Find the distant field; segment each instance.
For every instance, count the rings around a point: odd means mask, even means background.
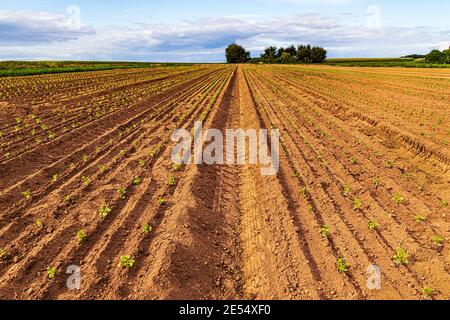
[[[97,71],[118,69],[141,68],[146,68],[177,65],[179,66],[186,65],[191,65],[189,64],[181,64],[165,63],[167,64],[155,63],[129,62],[109,62],[75,61],[41,61],[37,62],[21,61],[0,61],[0,77],[11,76],[21,76],[46,74],[91,71]]]
[[[450,67],[449,65],[435,64],[425,63],[423,59],[419,59],[415,60],[411,58],[335,58],[333,59],[327,59],[326,64],[334,66],[343,66],[366,67],[395,67],[418,68],[446,68]]]

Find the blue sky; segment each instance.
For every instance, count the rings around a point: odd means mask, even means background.
[[[0,0],[0,59],[55,59],[59,60],[72,59],[158,61],[220,62],[224,60],[224,49],[228,43],[235,41],[244,45],[257,57],[266,45],[281,45],[310,43],[323,46],[327,49],[330,57],[394,57],[412,53],[425,53],[434,48],[442,49],[450,45],[450,1],[441,0],[421,1],[309,0],[239,0],[217,1],[195,0],[188,1],[174,0],[169,1],[119,0],[78,1],[54,0]]]

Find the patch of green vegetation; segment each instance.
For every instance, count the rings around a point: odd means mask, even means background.
[[[402,247],[398,247],[395,255],[393,258],[395,263],[399,265],[407,265],[409,262],[409,255],[407,251],[403,248]]]
[[[351,265],[347,262],[346,262],[344,258],[339,258],[337,262],[337,267],[339,272],[342,273],[347,273],[350,266]]]
[[[182,63],[178,64],[174,63],[164,63],[132,62],[113,62],[91,61],[38,61],[34,62],[24,61],[2,61],[0,64],[0,77],[13,76],[21,76],[36,75],[60,73],[85,72],[92,71],[100,71],[118,69],[143,68],[168,67],[177,66],[181,67],[193,65]]]
[[[121,268],[126,268],[128,269],[133,267],[135,263],[135,260],[130,256],[126,255],[122,255],[119,259],[119,263],[118,267]]]

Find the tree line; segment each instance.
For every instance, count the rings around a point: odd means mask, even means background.
[[[438,64],[450,64],[450,48],[447,50],[442,51],[436,50],[434,50],[429,53],[425,58],[425,62],[429,63]]]
[[[283,64],[298,63],[321,63],[325,61],[327,57],[327,51],[322,47],[307,45],[300,45],[298,46],[292,45],[286,48],[282,47],[278,48],[274,46],[270,46],[266,48],[259,58],[251,58],[250,52],[241,46],[234,43],[226,47],[226,55],[227,63],[259,63],[259,62],[263,63],[274,64],[279,63]]]

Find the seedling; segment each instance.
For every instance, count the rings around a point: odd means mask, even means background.
[[[101,147],[96,147],[96,151],[95,149],[96,154],[100,153],[101,151]]]
[[[432,240],[435,246],[440,247],[444,246],[443,245],[444,240],[445,240],[442,236],[438,235],[437,235],[433,237]]]
[[[144,161],[146,160],[140,159],[138,162],[141,167],[144,167],[146,162]]]
[[[91,179],[89,177],[83,176],[82,179],[82,181],[85,186],[87,186],[91,183]]]
[[[385,164],[385,167],[391,169],[393,168],[394,164],[394,162],[390,160],[387,160]]]
[[[83,159],[82,157],[83,162],[87,162],[89,160],[89,156],[87,155],[83,155]]]
[[[354,157],[353,156],[350,160],[350,163],[353,165],[357,165],[358,164],[358,160]]]
[[[393,196],[392,200],[398,205],[404,202],[405,200],[403,196],[401,194],[397,193]]]
[[[119,263],[118,267],[121,268],[128,268],[128,269],[133,267],[135,263],[135,260],[130,256],[123,255],[125,256],[121,256],[119,260]]]
[[[54,138],[55,136],[55,134],[54,133],[50,131],[49,133],[48,131],[48,139],[50,140]]]
[[[182,166],[182,164],[173,163],[172,166],[172,171],[173,171],[175,172],[180,170]]]
[[[104,219],[111,213],[111,210],[107,204],[103,204],[100,208],[99,211],[101,218]]]
[[[43,226],[44,225],[42,220],[41,219],[37,219],[35,222],[35,223],[38,228],[42,228]]]
[[[415,222],[420,223],[426,221],[426,218],[420,215],[416,215],[414,218]]]
[[[67,195],[63,197],[64,202],[66,202],[66,203],[71,201],[71,199],[72,199],[70,195]]]
[[[140,184],[141,184],[142,181],[140,177],[134,177],[132,183],[134,183],[132,184],[136,186]]]
[[[106,170],[106,166],[104,165],[99,165],[99,167],[98,167],[100,172],[102,173]]]
[[[48,267],[47,270],[47,274],[49,279],[53,279],[56,276],[57,272],[57,268],[55,267]]]
[[[357,210],[361,209],[362,205],[362,203],[360,199],[356,198],[357,199],[354,199],[353,203],[353,207],[356,211]]]
[[[25,191],[21,193],[23,197],[27,200],[29,200],[31,197],[31,191],[27,190],[28,191]]]
[[[422,291],[425,296],[429,298],[433,296],[435,294],[435,290],[429,287],[425,287]]]
[[[76,237],[78,239],[79,243],[83,243],[86,240],[87,236],[84,230],[82,229],[77,232]]]
[[[52,182],[56,182],[58,180],[59,176],[60,175],[57,174],[53,175],[52,180]]]
[[[323,237],[327,239],[328,239],[328,238],[330,234],[330,227],[327,225],[326,225],[321,228],[320,232],[322,236]]]
[[[374,231],[378,229],[379,225],[376,221],[372,220],[373,221],[369,221],[368,226],[368,227],[370,231]]]
[[[395,263],[399,265],[407,265],[409,262],[409,255],[407,251],[403,248],[402,247],[398,247],[395,255],[393,258]]]
[[[381,182],[380,179],[376,178],[373,180],[373,185],[377,188],[381,186]]]
[[[441,200],[441,206],[444,207],[448,207],[449,203],[447,200]]]
[[[343,194],[345,197],[349,196],[351,192],[351,188],[348,186],[344,186],[343,193]]]
[[[7,254],[7,253],[6,249],[2,248],[0,248],[0,259],[6,256]]]
[[[299,191],[302,196],[306,196],[307,192],[307,188],[304,186],[302,187],[300,187]]]
[[[160,206],[165,205],[168,203],[168,200],[161,197],[158,199],[158,202]]]
[[[119,188],[118,191],[120,198],[120,199],[125,200],[126,198],[127,190],[123,188]]]
[[[142,232],[145,234],[150,234],[153,230],[152,226],[148,225],[150,224],[145,224],[142,229]]]
[[[344,258],[339,258],[337,262],[337,267],[339,272],[342,273],[346,273],[348,272],[348,268],[350,267],[349,263],[344,260]]]
[[[170,176],[168,180],[168,185],[171,186],[176,186],[177,183],[175,178],[172,176]]]

